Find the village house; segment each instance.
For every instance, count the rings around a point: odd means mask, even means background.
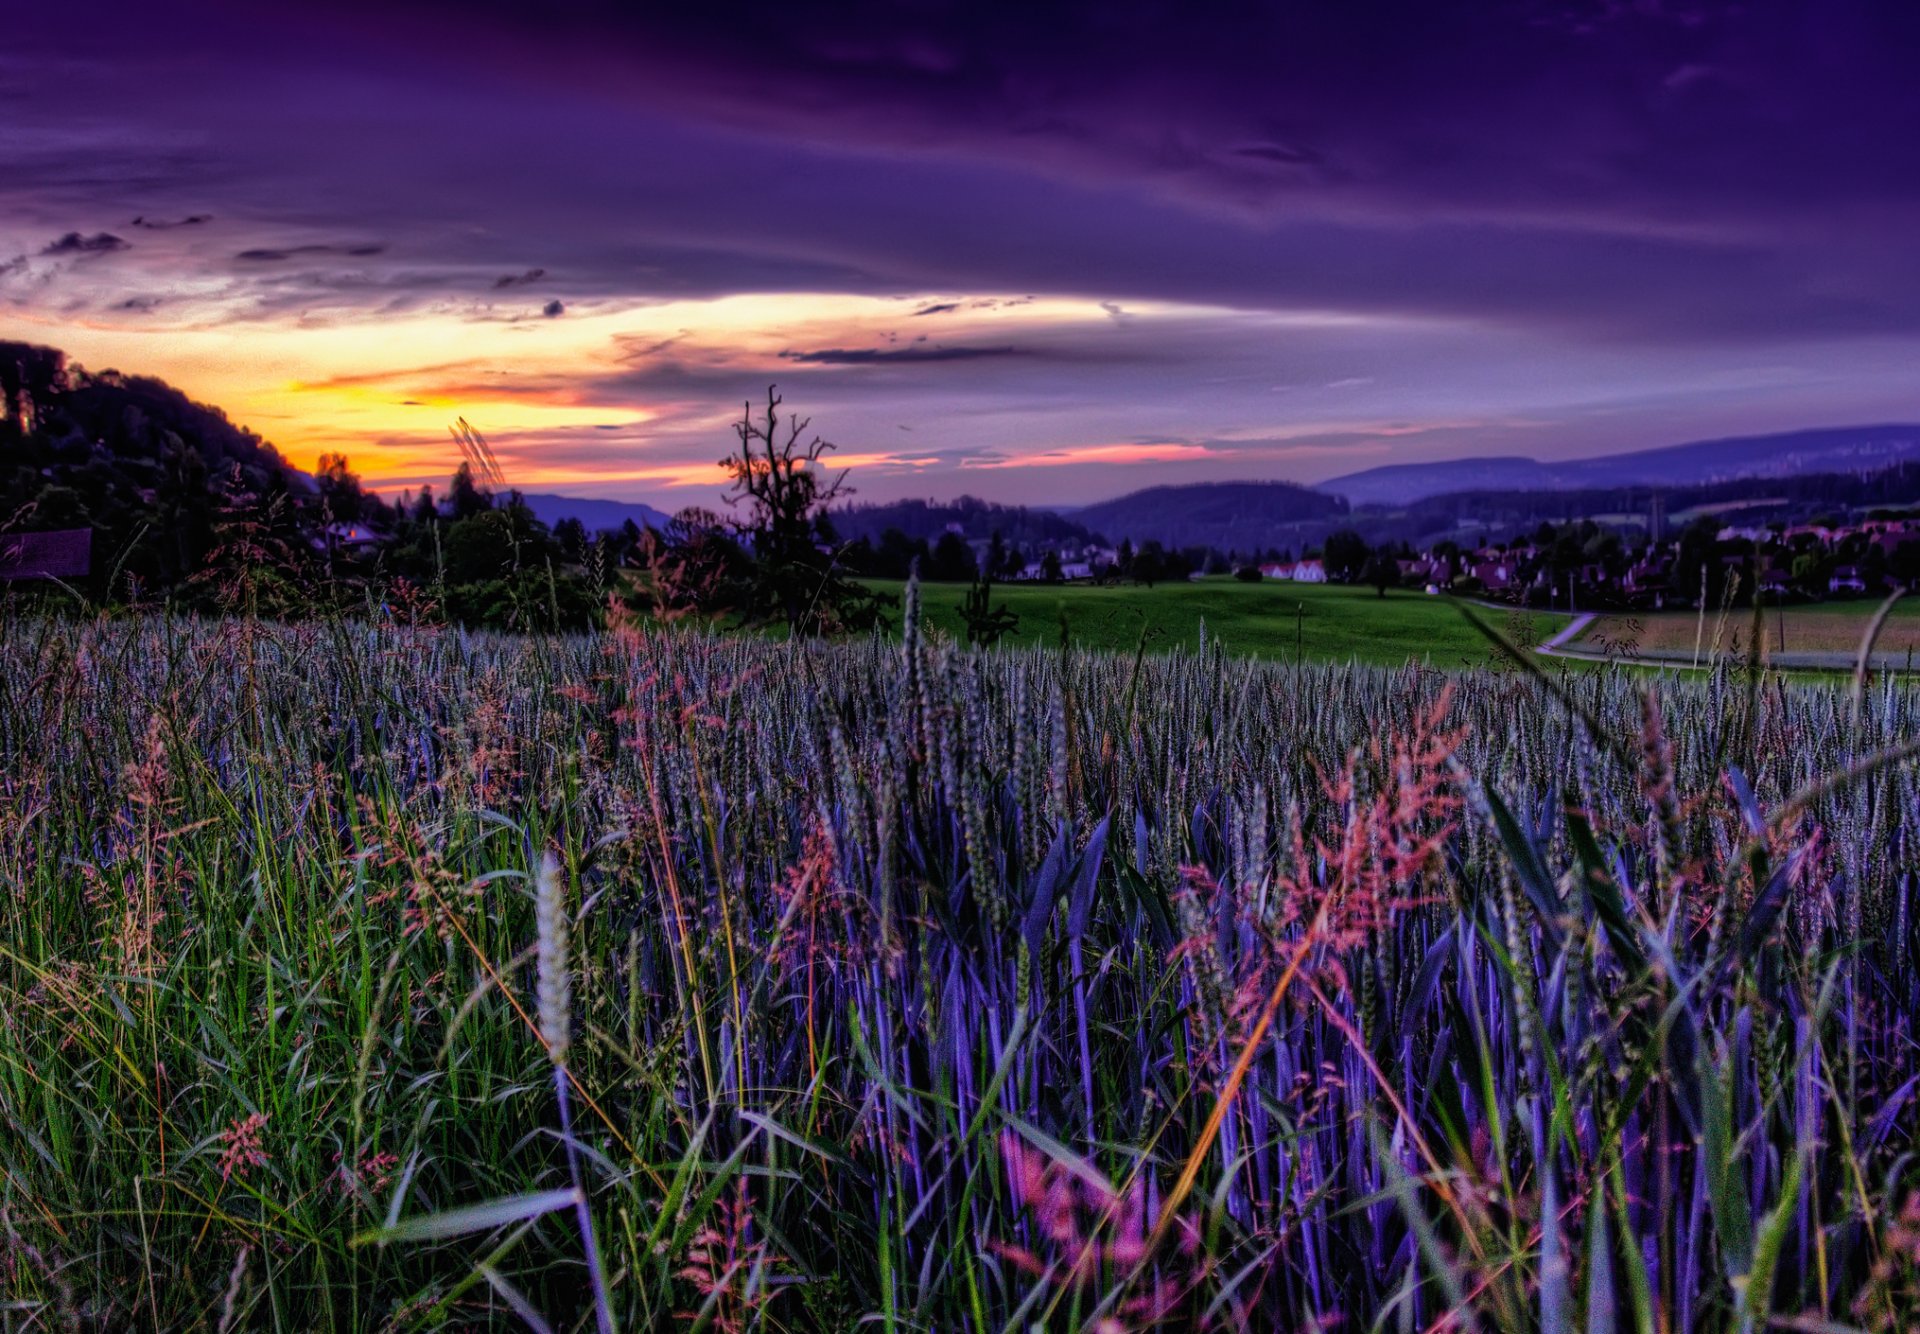
[[[1488,592],[1503,592],[1514,586],[1518,576],[1518,566],[1505,559],[1490,559],[1480,561],[1471,566],[1469,572]]]

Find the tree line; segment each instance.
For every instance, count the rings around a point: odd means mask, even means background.
[[[1034,561],[995,527],[983,550],[951,530],[930,541],[893,528],[845,542],[835,533],[832,506],[851,492],[845,474],[827,470],[833,448],[770,387],[763,403],[745,405],[722,469],[729,483],[720,509],[684,508],[663,529],[619,528],[589,534],[576,518],[545,524],[515,489],[493,486],[471,461],[460,464],[442,496],[428,486],[390,500],[368,488],[341,454],[323,455],[311,475],[294,468],[267,442],[157,379],[83,370],[54,348],[0,342],[0,531],[85,528],[94,534],[95,569],[80,589],[37,589],[43,599],[77,591],[99,606],[166,605],[181,610],[289,619],[338,613],[517,630],[580,630],[616,616],[694,617],[745,627],[777,626],[798,636],[858,632],[886,624],[897,601],[868,580],[918,578],[972,584],[963,619],[969,639],[988,643],[1011,628],[1011,614],[992,600],[991,588],[1036,566],[1042,580],[1064,578],[1059,550],[1047,545]],[[1124,542],[1094,576],[1152,585],[1227,566],[1218,551]],[[1015,513],[1016,531],[1041,540],[1076,526],[1048,515]]]
[[[744,627],[776,626],[804,636],[858,631],[882,625],[893,599],[869,589],[834,538],[826,510],[850,488],[824,467],[834,446],[814,434],[771,387],[761,406],[745,405],[723,468],[729,483],[721,511],[685,509],[662,531],[634,525],[589,534],[577,519],[543,523],[519,493],[463,461],[441,497],[428,486],[390,501],[367,487],[343,455],[323,455],[311,475],[294,468],[265,440],[157,379],[83,370],[53,348],[0,341],[0,532],[81,529],[92,533],[93,571],[79,584],[0,585],[12,597],[57,603],[76,594],[101,607],[165,605],[177,610],[286,619],[341,614],[518,630],[580,630],[623,615],[697,616]]]

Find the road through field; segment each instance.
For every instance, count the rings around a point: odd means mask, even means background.
[[[1591,659],[1594,655],[1564,651],[1565,646],[1587,630],[1597,618],[1597,614],[1588,613],[1577,616],[1554,635],[1537,647],[1537,652],[1549,656],[1563,656],[1581,659]]]

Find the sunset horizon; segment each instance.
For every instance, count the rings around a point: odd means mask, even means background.
[[[1809,15],[1718,5],[1505,5],[1442,15],[1394,8],[1345,18],[1249,7],[1208,26],[1150,8],[1013,17],[941,9],[721,7],[702,19],[582,5],[535,24],[509,6],[319,4],[269,15],[208,0],[158,15],[116,4],[81,32],[49,15],[19,17],[0,77],[0,336],[59,347],[84,366],[163,378],[270,440],[300,467],[337,452],[385,491],[443,481],[457,460],[446,426],[461,415],[487,434],[516,485],[592,497],[711,502],[739,405],[775,383],[857,469],[862,499],[971,495],[1073,505],[1171,481],[1326,478],[1386,464],[1493,455],[1572,459],[1719,437],[1920,418],[1916,114],[1894,57],[1912,19],[1864,2]]]

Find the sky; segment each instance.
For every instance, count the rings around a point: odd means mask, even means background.
[[[520,488],[681,504],[712,502],[741,405],[774,385],[837,449],[862,500],[970,494],[1016,503],[1077,504],[1164,482],[1273,478],[1310,482],[1377,465],[1496,453],[1570,458],[1749,432],[1920,419],[1920,6],[1859,0],[1528,0],[1253,3],[715,0],[687,6],[598,0],[349,0],[305,5],[95,0],[83,12],[0,0],[8,40],[0,49],[0,337],[54,344],[88,367],[161,376],[262,434],[303,467],[334,451],[383,488],[443,481],[458,456],[446,427],[458,415],[481,429]]]

